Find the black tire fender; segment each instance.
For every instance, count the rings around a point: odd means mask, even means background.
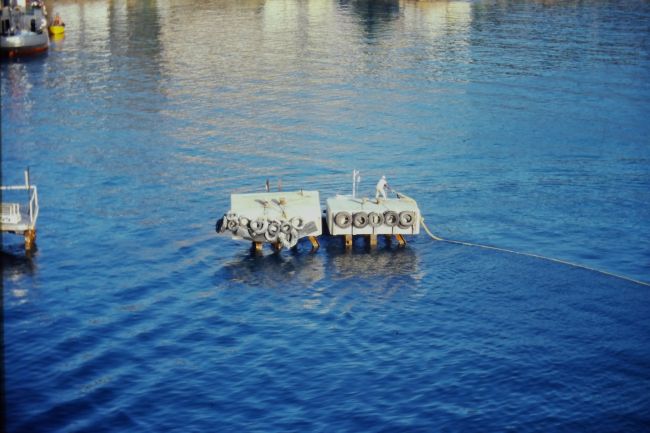
[[[260,235],[265,233],[267,229],[267,221],[263,218],[258,218],[250,221],[249,226],[253,234]]]
[[[389,210],[389,211],[384,212],[384,220],[386,225],[390,227],[392,227],[396,226],[399,222],[399,216],[397,212]]]
[[[369,222],[369,218],[367,213],[362,211],[363,212],[356,212],[353,216],[353,224],[355,228],[363,228],[367,226]]]
[[[376,212],[370,212],[368,215],[369,225],[375,228],[381,226],[384,222],[384,215],[380,213]]]
[[[302,230],[304,227],[304,220],[300,217],[294,217],[290,220],[293,228],[298,231]]]
[[[411,211],[402,211],[399,215],[399,227],[404,229],[409,228],[414,225],[415,221],[415,216],[416,218],[415,212]]]
[[[351,214],[345,211],[341,211],[336,214],[334,218],[334,224],[340,228],[345,229],[345,228],[349,228],[352,223],[352,219]]]
[[[280,232],[281,232],[285,234],[289,234],[291,231],[293,227],[291,223],[287,221],[282,221],[280,225]]]

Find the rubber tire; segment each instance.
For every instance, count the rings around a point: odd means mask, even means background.
[[[288,244],[288,248],[292,248],[293,247],[297,244],[298,240],[298,232],[296,229],[292,229],[290,232],[285,234],[285,237]]]
[[[267,227],[267,232],[269,232],[273,234],[276,234],[280,232],[280,222],[276,220],[270,221]]]
[[[252,220],[249,224],[252,233],[256,235],[261,235],[265,233],[267,229],[267,222],[265,219],[261,218],[257,218],[256,220]]]
[[[352,219],[354,227],[359,229],[364,228],[368,225],[369,221],[368,214],[365,212],[358,212],[354,214]]]
[[[287,234],[289,234],[291,231],[293,227],[291,223],[287,221],[283,221],[280,226],[280,232]]]
[[[384,221],[387,226],[391,227],[395,227],[399,222],[399,216],[397,212],[388,210],[390,211],[388,211],[384,212]]]
[[[293,228],[298,231],[302,230],[304,227],[304,220],[300,217],[295,217],[290,220]]]
[[[411,211],[402,211],[399,215],[399,223],[398,223],[400,228],[405,229],[409,228],[413,226],[415,222],[415,212]]]
[[[352,223],[352,219],[351,214],[345,211],[340,211],[342,212],[337,213],[334,218],[334,224],[340,228],[345,229],[350,227]]]
[[[384,223],[384,218],[383,214],[376,212],[370,212],[368,215],[369,225],[374,228],[376,228],[380,226]]]
[[[264,234],[266,240],[270,242],[274,242],[278,240],[278,235],[280,232],[280,223],[277,221],[270,221],[267,227],[267,231]]]

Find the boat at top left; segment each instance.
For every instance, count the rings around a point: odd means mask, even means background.
[[[45,6],[41,1],[11,0],[2,0],[2,7],[0,14],[1,31],[0,36],[0,54],[4,57],[14,58],[19,56],[32,55],[46,52],[49,47],[49,39]]]

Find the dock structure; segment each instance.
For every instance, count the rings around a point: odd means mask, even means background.
[[[25,185],[4,186],[0,186],[2,193],[2,199],[0,225],[0,231],[4,233],[10,233],[24,236],[25,248],[26,251],[32,251],[35,245],[36,235],[36,223],[38,218],[39,210],[37,187],[30,184],[29,174],[29,170],[25,170]],[[14,195],[21,194],[17,191],[26,191],[27,193],[25,202],[11,202],[5,201],[6,197],[10,194]]]
[[[357,197],[358,186],[361,178],[358,170],[354,170],[352,176],[352,195],[337,195],[326,200],[325,217],[321,217],[321,208],[318,191],[306,191],[282,192],[279,183],[278,192],[269,192],[269,180],[266,184],[267,193],[231,194],[231,209],[216,223],[216,232],[229,235],[234,239],[252,242],[254,251],[261,251],[264,243],[270,243],[278,251],[282,249],[295,247],[299,239],[306,237],[311,241],[313,250],[318,249],[319,244],[316,238],[322,234],[325,224],[329,235],[343,237],[347,249],[352,246],[354,236],[364,236],[372,247],[377,246],[378,236],[384,236],[388,244],[395,238],[401,247],[406,245],[405,235],[419,235],[422,220],[421,213],[415,200],[389,187],[385,175],[381,177],[375,188],[376,194],[374,199]],[[389,198],[386,193],[386,189],[395,194],[395,198]]]
[[[406,242],[403,235],[419,235],[421,214],[416,202],[412,199],[402,195],[397,198],[377,199],[361,198],[344,195],[337,196],[327,199],[327,223],[330,234],[336,236],[344,236],[346,247],[351,247],[354,236],[362,235],[368,237],[371,246],[377,245],[377,235],[383,235],[390,239],[394,236],[402,247]]]
[[[300,239],[306,237],[310,240],[314,250],[320,246],[317,239],[322,233],[322,224],[319,191],[302,191],[288,192],[274,192],[239,194],[231,194],[231,209],[217,223],[216,229],[218,233],[230,234],[233,239],[251,241],[255,251],[261,251],[265,243],[271,244],[276,250],[295,247]]]

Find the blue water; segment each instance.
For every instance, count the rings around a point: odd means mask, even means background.
[[[67,26],[64,40],[54,41],[47,56],[1,64],[2,183],[19,183],[27,165],[41,197],[36,253],[26,258],[19,237],[3,236],[2,259],[6,425],[9,432],[290,432],[471,432],[627,432],[646,431],[650,422],[650,288],[606,275],[538,259],[412,237],[406,249],[382,243],[370,252],[361,241],[346,253],[340,239],[325,239],[315,255],[302,243],[297,252],[249,254],[248,246],[214,234],[214,221],[228,209],[231,192],[261,191],[267,177],[289,189],[318,189],[322,197],[349,192],[351,170],[361,169],[361,193],[370,194],[382,173],[393,187],[417,199],[429,226],[439,236],[536,253],[650,282],[650,8],[648,1],[478,1],[472,2],[285,0],[134,2],[99,0],[55,3]]]

